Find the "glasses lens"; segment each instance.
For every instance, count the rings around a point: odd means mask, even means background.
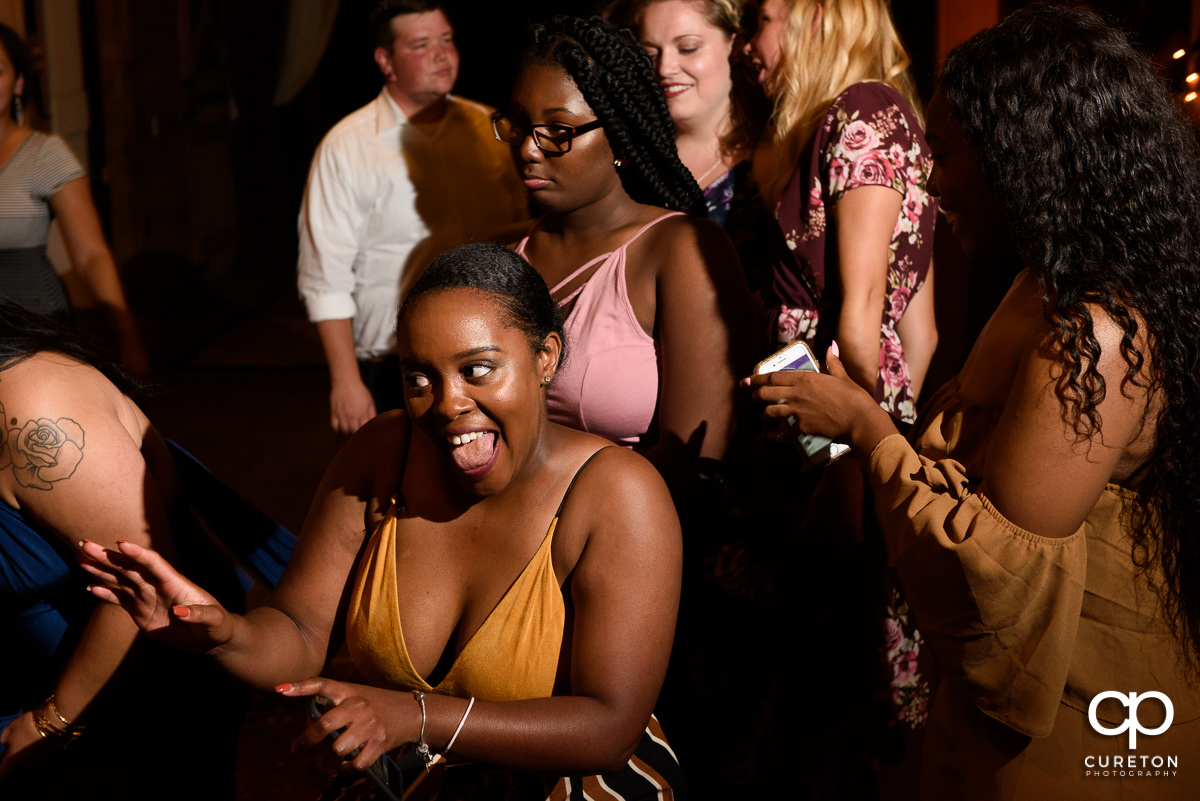
[[[515,144],[524,138],[524,133],[515,127],[507,118],[497,114],[492,117],[492,122],[495,135],[497,139],[508,144]]]
[[[569,151],[573,137],[573,129],[552,125],[536,126],[534,130],[538,145],[544,152],[560,153]]]

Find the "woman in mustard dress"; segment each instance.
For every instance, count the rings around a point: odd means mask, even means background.
[[[407,405],[366,424],[340,453],[325,476],[284,577],[266,605],[243,616],[230,613],[147,549],[129,543],[118,552],[85,543],[97,597],[122,604],[142,629],[163,641],[208,654],[229,672],[253,686],[296,698],[319,695],[334,704],[298,739],[298,746],[345,770],[363,770],[385,752],[413,746],[433,768],[448,760],[442,798],[460,798],[477,782],[512,786],[515,798],[594,798],[602,785],[621,799],[680,793],[677,764],[652,713],[668,660],[679,597],[681,549],[678,521],[663,481],[644,458],[588,434],[548,422],[545,395],[564,353],[560,316],[537,272],[508,248],[476,243],[455,249],[438,258],[410,292],[398,319],[398,343]],[[364,683],[345,683],[318,676],[343,636]]]

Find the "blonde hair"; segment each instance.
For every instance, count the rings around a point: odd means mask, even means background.
[[[821,119],[835,99],[851,85],[864,81],[879,81],[889,84],[903,96],[921,120],[921,105],[909,67],[911,62],[892,20],[888,0],[791,0],[790,9],[784,21],[779,60],[775,70],[775,106],[772,118],[776,139],[788,168],[776,174],[770,191],[777,196],[782,190]]]

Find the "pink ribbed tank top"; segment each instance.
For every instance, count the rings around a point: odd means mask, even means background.
[[[558,301],[561,308],[575,298],[575,303],[564,323],[569,355],[548,389],[548,412],[552,421],[595,434],[627,447],[636,446],[651,428],[657,407],[660,374],[658,344],[643,330],[630,303],[626,280],[626,253],[628,246],[656,223],[683,212],[669,212],[645,224],[617,249],[593,258],[550,289],[552,295],[595,266],[595,271],[580,287]],[[515,251],[524,257],[528,235],[520,241]]]

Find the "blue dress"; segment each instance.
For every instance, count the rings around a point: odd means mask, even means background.
[[[136,755],[137,769],[123,773],[119,789],[123,799],[232,799],[237,737],[245,691],[204,658],[176,651],[140,637],[118,670],[81,717],[86,732],[66,750],[55,750],[24,775],[0,783],[0,798],[32,798],[45,789],[46,772],[53,771],[59,797],[94,797],[105,789],[95,777]],[[36,708],[49,696],[99,602],[85,590],[90,580],[62,539],[0,501],[0,640],[5,658],[0,660],[0,732],[27,710]],[[296,537],[243,500],[183,450],[171,443],[182,493],[170,520],[179,569],[235,612],[244,609],[244,593],[256,582],[272,588],[279,580]],[[190,764],[205,766],[203,771],[183,771]]]

